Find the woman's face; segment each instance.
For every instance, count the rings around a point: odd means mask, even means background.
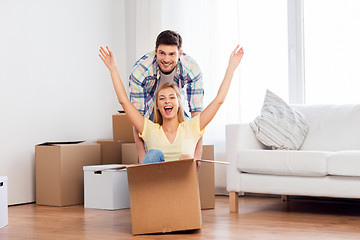
[[[171,119],[178,116],[177,115],[179,107],[179,100],[176,94],[176,91],[172,88],[167,88],[160,90],[158,95],[157,102],[157,108],[160,112],[164,120],[167,119]]]

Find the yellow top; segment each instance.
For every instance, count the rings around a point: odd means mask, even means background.
[[[146,118],[145,119],[144,124],[143,133],[138,135],[145,141],[148,150],[153,149],[157,149],[163,152],[165,157],[165,161],[171,161],[178,160],[182,154],[186,154],[192,156],[194,156],[195,149],[198,141],[203,134],[205,129],[200,130],[200,115],[198,115],[193,118],[180,123],[177,132],[176,136],[173,143],[170,143],[165,134],[161,125],[157,124]]]

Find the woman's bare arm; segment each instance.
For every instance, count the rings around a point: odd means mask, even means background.
[[[142,133],[145,119],[130,101],[127,96],[126,91],[120,77],[116,63],[114,54],[110,50],[107,46],[105,51],[104,47],[100,47],[99,51],[101,51],[99,55],[101,59],[110,71],[111,76],[114,88],[118,99],[129,119],[135,128],[139,133]]]
[[[216,114],[218,110],[223,103],[227,94],[228,90],[230,86],[233,75],[234,72],[240,63],[244,53],[243,48],[239,48],[239,44],[237,46],[233,52],[231,53],[228,66],[223,80],[218,91],[217,95],[213,101],[200,113],[200,130],[204,129],[207,125],[213,118]]]

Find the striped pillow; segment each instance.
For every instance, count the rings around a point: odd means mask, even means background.
[[[249,124],[255,133],[257,139],[265,145],[275,149],[298,150],[301,146],[305,138],[308,131],[308,127],[304,115],[292,108],[279,97],[270,91],[267,90],[260,116],[256,117],[255,121]]]

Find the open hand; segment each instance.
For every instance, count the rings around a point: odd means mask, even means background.
[[[106,66],[110,69],[116,66],[115,56],[114,55],[110,50],[108,46],[106,46],[106,50],[102,47],[100,47],[99,52],[100,52],[99,56]]]
[[[237,45],[233,52],[232,52],[230,56],[229,63],[228,67],[229,67],[233,70],[235,70],[238,66],[239,65],[244,54],[244,52],[243,48],[238,45]]]

